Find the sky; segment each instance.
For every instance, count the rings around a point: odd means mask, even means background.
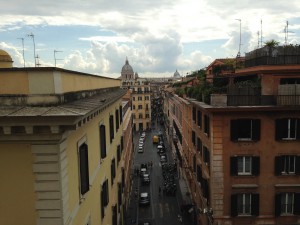
[[[61,68],[115,78],[119,77],[123,66],[127,57],[134,71],[138,73],[140,77],[172,77],[176,69],[183,76],[208,66],[214,59],[235,57],[240,50],[241,56],[248,52],[264,45],[265,42],[273,39],[282,44],[300,44],[300,7],[299,0],[197,0],[63,0],[59,1],[47,0],[10,0],[1,2],[0,13],[0,48],[8,52],[14,61],[13,67],[23,67],[25,62],[25,67],[35,67],[35,62],[41,66],[56,66]]]

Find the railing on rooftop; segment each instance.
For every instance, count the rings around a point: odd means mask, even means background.
[[[298,46],[293,46],[287,45],[289,46],[282,46],[270,47],[266,46],[262,48],[258,49],[255,50],[245,54],[245,59],[244,64],[245,68],[250,67],[264,65],[281,65],[296,64],[300,64],[300,47]]]

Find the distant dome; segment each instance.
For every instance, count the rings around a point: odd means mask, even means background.
[[[130,66],[127,57],[126,60],[125,64],[122,68],[122,69],[121,73],[124,74],[134,74],[132,67]]]
[[[0,49],[0,68],[11,68],[12,66],[13,61],[12,60],[11,56],[5,51]]]
[[[173,77],[176,78],[181,78],[181,76],[177,70],[175,71],[177,72],[175,72]]]
[[[137,72],[135,72],[135,79],[139,78],[139,76]]]

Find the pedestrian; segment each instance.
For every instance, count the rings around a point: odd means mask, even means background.
[[[161,194],[161,187],[159,185],[159,197]]]
[[[151,160],[150,165],[150,166],[152,170],[153,163]]]

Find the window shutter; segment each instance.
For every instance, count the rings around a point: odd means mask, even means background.
[[[296,175],[300,175],[300,156],[296,156],[295,167],[295,173]],[[300,124],[299,125],[300,127]]]
[[[237,196],[238,195],[235,194],[231,195],[231,217],[236,217],[238,215],[237,202]]]
[[[111,143],[114,137],[114,126],[113,122],[114,124],[113,120],[113,116],[112,115],[109,117],[110,129],[110,143]]]
[[[106,134],[105,127],[106,126],[102,125],[100,127],[100,145],[101,155],[101,159],[104,159],[106,156]]]
[[[123,117],[122,106],[120,106],[119,109],[120,119],[120,123],[122,123],[123,119]]]
[[[79,149],[80,171],[80,189],[81,195],[84,195],[88,190],[89,192],[89,176],[88,159],[88,147],[86,144],[82,144]]]
[[[282,168],[282,161],[280,156],[276,156],[275,159],[275,175],[279,176],[280,174],[281,176]]]
[[[104,197],[105,199],[104,192],[104,185],[102,185],[101,196],[101,218],[104,218],[104,204],[105,206],[104,201]]]
[[[251,214],[255,216],[259,216],[259,194],[252,194],[251,197],[252,200],[251,205]]]
[[[198,110],[197,113],[197,124],[201,129],[202,125],[202,112]]]
[[[256,141],[260,140],[260,127],[261,129],[260,123],[261,123],[259,119],[256,119],[252,120],[252,139]]]
[[[230,157],[230,175],[233,176],[237,176],[238,174],[237,158],[238,157]]]
[[[254,157],[252,157],[252,175],[258,176],[260,172],[260,158],[256,156]]]
[[[296,215],[300,215],[300,193],[294,193],[294,214]]]
[[[231,136],[231,141],[237,141],[238,139],[238,120],[231,120],[230,132]]]
[[[121,142],[120,140],[121,149],[121,153],[123,151],[124,147],[124,138],[125,137],[121,136]]]
[[[281,140],[283,138],[285,129],[284,128],[285,119],[276,119],[275,122],[275,140]]]
[[[281,212],[281,194],[279,193],[275,195],[275,215],[276,217],[280,216]]]
[[[296,124],[297,122],[296,135],[296,139],[299,140],[300,140],[300,119],[295,120],[297,121]]]
[[[116,128],[116,133],[118,131],[119,127],[119,113],[117,109],[115,112]]]

